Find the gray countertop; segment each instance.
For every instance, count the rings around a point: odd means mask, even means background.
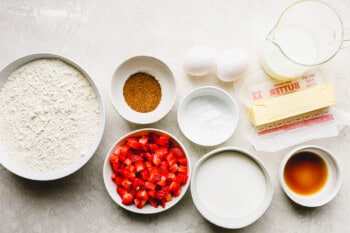
[[[272,153],[256,151],[246,137],[252,127],[248,119],[245,106],[240,103],[238,95],[240,80],[235,83],[224,83],[211,74],[201,78],[190,78],[182,71],[182,60],[186,50],[196,45],[208,45],[220,51],[237,46],[247,50],[250,60],[250,65],[244,78],[256,75],[261,69],[258,60],[258,53],[262,40],[274,25],[282,10],[295,1],[279,1],[275,0],[221,1],[200,0],[186,1],[143,1],[139,0],[123,1],[119,0],[91,1],[76,0],[58,1],[12,1],[2,0],[0,4],[0,69],[17,58],[28,54],[43,52],[58,54],[74,61],[88,71],[101,91],[106,110],[106,128],[100,146],[91,160],[79,171],[63,179],[49,182],[36,182],[17,177],[0,165],[0,208],[2,212],[0,220],[0,232],[203,232],[332,232],[350,232],[349,220],[350,212],[350,143],[350,127],[343,128],[337,137],[314,140],[302,143],[322,146],[334,153],[338,159],[343,176],[343,183],[340,191],[333,201],[323,207],[315,208],[304,208],[292,203],[283,192],[278,180],[278,169],[282,158],[291,148]],[[166,130],[178,137],[189,151],[193,167],[200,157],[215,148],[223,146],[236,146],[252,152],[263,161],[270,173],[274,186],[274,196],[270,207],[258,221],[243,229],[230,231],[215,226],[206,221],[195,208],[189,191],[176,206],[165,212],[153,215],[139,215],[127,212],[114,203],[105,190],[102,175],[102,165],[108,150],[115,140],[140,126],[128,123],[114,110],[109,98],[110,80],[118,65],[126,59],[136,55],[150,55],[160,58],[172,69],[178,84],[178,95],[174,106],[167,116],[155,124],[147,126]],[[240,118],[237,130],[229,140],[219,146],[205,147],[193,144],[179,131],[176,115],[180,100],[192,89],[205,85],[214,85],[227,91],[239,102]],[[340,51],[333,61],[339,108],[350,111],[350,88],[349,47]],[[328,1],[339,11],[346,27],[350,27],[350,2],[346,0]]]

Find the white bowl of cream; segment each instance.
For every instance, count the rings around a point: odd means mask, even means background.
[[[212,151],[202,157],[197,163],[192,174],[191,183],[191,194],[195,205],[204,218],[210,222],[218,226],[229,229],[236,229],[245,227],[253,223],[263,215],[271,203],[273,195],[273,187],[271,179],[265,166],[256,156],[244,150],[234,147],[223,147]]]

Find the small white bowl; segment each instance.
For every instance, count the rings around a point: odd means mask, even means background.
[[[138,124],[150,124],[158,121],[164,117],[171,109],[174,105],[177,93],[176,82],[172,72],[167,65],[158,59],[150,56],[136,56],[128,59],[121,64],[114,73],[111,84],[111,100],[115,109],[122,117],[130,122]],[[127,104],[123,95],[123,88],[127,79],[132,75],[139,72],[143,72],[154,76],[160,85],[162,94],[160,102],[156,109],[150,112],[144,113],[138,112],[134,110]]]
[[[212,86],[204,86],[193,90],[184,97],[180,104],[177,115],[178,123],[183,134],[190,140],[198,145],[209,146],[214,146],[222,143],[230,138],[237,127],[239,114],[237,105],[234,99],[225,91],[219,88]]]
[[[210,222],[218,226],[229,229],[235,229],[242,228],[251,224],[261,217],[270,205],[273,195],[273,187],[272,182],[267,170],[262,162],[254,155],[244,150],[234,147],[224,147],[212,151],[202,157],[197,163],[192,174],[191,185],[191,192],[194,203],[200,213]]]
[[[176,137],[169,133],[165,131],[153,128],[145,128],[143,129],[135,130],[123,136],[115,142],[109,150],[106,156],[103,166],[103,176],[105,187],[110,197],[121,207],[131,212],[142,214],[153,214],[162,212],[169,209],[178,203],[183,197],[187,191],[189,187],[191,176],[191,164],[190,159],[188,153],[183,145]],[[167,135],[171,137],[172,142],[181,147],[187,159],[187,169],[188,178],[187,183],[182,186],[182,191],[179,196],[173,197],[172,201],[166,203],[165,208],[159,206],[156,208],[148,204],[147,204],[142,208],[137,208],[134,204],[128,205],[123,204],[120,196],[116,191],[117,184],[111,179],[112,173],[112,169],[109,158],[113,151],[116,146],[125,144],[127,138],[131,137],[135,137],[145,135],[152,132],[161,135]]]
[[[85,155],[81,158],[72,164],[64,168],[55,171],[43,172],[32,172],[25,170],[14,163],[14,162],[9,156],[4,146],[0,144],[0,163],[6,168],[13,173],[24,178],[33,180],[42,181],[46,181],[59,179],[67,176],[75,172],[85,165],[92,157],[97,149],[99,145],[103,135],[105,124],[105,112],[104,105],[102,101],[100,93],[92,78],[90,76],[84,69],[74,62],[64,57],[58,55],[46,53],[39,53],[25,56],[15,60],[6,66],[0,73],[0,87],[3,85],[10,74],[22,66],[32,61],[39,59],[43,59],[50,58],[59,59],[74,67],[83,74],[92,87],[96,94],[99,106],[100,118],[99,128],[93,143],[90,148],[87,149]]]
[[[280,183],[286,195],[293,201],[298,204],[302,206],[309,207],[318,207],[326,204],[330,202],[336,195],[340,189],[342,181],[342,178],[339,166],[335,157],[327,150],[321,147],[311,145],[307,145],[296,148],[284,156],[280,165],[279,177]],[[300,152],[310,152],[316,155],[321,158],[325,162],[328,172],[328,176],[326,182],[322,188],[318,191],[314,193],[309,195],[305,195],[299,194],[288,187],[284,178],[284,173],[286,165],[290,158]]]

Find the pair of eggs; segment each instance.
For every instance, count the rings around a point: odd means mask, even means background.
[[[232,48],[227,50],[217,57],[215,50],[209,47],[202,46],[198,46],[191,49],[187,52],[184,58],[183,64],[183,68],[186,73],[193,76],[202,76],[208,74],[213,71],[216,65],[216,73],[219,79],[223,81],[228,82],[234,81],[241,77],[247,68],[249,61],[247,53],[243,50],[239,48]]]

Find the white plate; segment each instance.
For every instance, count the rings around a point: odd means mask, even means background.
[[[158,121],[168,113],[174,105],[177,93],[176,84],[173,74],[167,65],[158,59],[150,56],[135,56],[124,61],[117,69],[113,76],[111,84],[111,100],[114,107],[123,118],[133,123],[140,124],[149,124]],[[126,81],[130,76],[139,72],[145,72],[155,77],[158,81],[161,87],[162,96],[159,104],[155,110],[147,113],[141,113],[134,110],[126,103],[123,94],[123,88]]]
[[[64,57],[58,55],[45,53],[38,53],[25,56],[15,60],[4,68],[0,73],[0,87],[3,85],[10,74],[22,66],[30,62],[38,59],[53,58],[59,59],[65,62],[74,67],[82,73],[91,85],[96,94],[99,106],[100,118],[99,128],[97,133],[95,137],[93,145],[87,150],[85,156],[78,160],[72,164],[65,168],[54,171],[46,172],[31,172],[24,170],[16,165],[9,156],[4,146],[0,143],[0,163],[6,168],[13,173],[24,178],[41,181],[53,180],[65,177],[73,173],[78,170],[88,162],[94,154],[98,147],[102,138],[104,130],[105,124],[105,111],[103,103],[98,89],[94,82],[87,72],[78,65],[72,61]]]
[[[214,146],[224,142],[231,137],[237,126],[238,122],[238,109],[235,100],[225,91],[219,88],[212,86],[206,86],[195,89],[187,94],[181,102],[177,113],[178,123],[181,130],[186,137],[193,142],[199,145],[208,146]]]
[[[267,209],[272,201],[273,193],[273,188],[271,179],[264,165],[258,158],[246,151],[233,147],[224,147],[210,152],[201,158],[197,163],[192,174],[191,185],[191,194],[195,205],[204,218],[210,222],[221,227],[231,229],[236,229],[244,227],[256,221]]]

